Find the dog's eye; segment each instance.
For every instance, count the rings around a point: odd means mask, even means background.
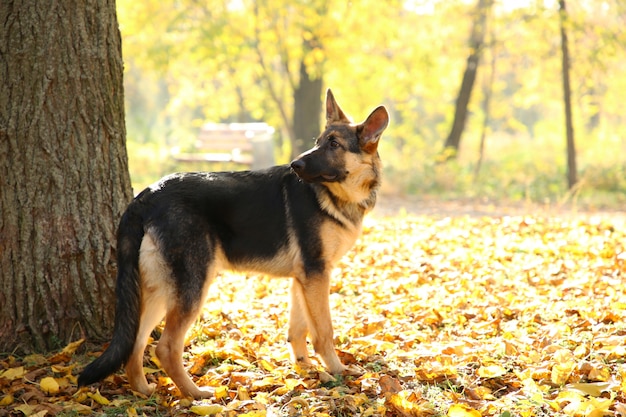
[[[340,145],[333,136],[331,136],[328,138],[329,144],[329,146],[334,149],[339,148],[340,146]]]

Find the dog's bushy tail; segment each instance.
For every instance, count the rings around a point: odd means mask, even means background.
[[[118,230],[117,243],[117,256],[118,270],[116,288],[116,300],[115,319],[112,340],[110,344],[103,354],[91,363],[83,370],[78,379],[78,386],[85,386],[99,381],[116,371],[127,362],[132,352],[139,326],[140,312],[140,301],[139,252],[144,233],[144,223],[139,209],[141,204],[137,200],[131,203],[121,219]]]

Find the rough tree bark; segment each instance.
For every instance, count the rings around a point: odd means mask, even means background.
[[[54,2],[35,0],[17,1],[3,0],[0,6],[0,286],[0,351],[38,351],[52,349],[83,336],[107,338],[113,321],[115,269],[115,227],[121,213],[132,197],[125,145],[121,42],[114,0],[62,0]]]
[[[468,107],[476,77],[485,37],[488,11],[489,12],[494,0],[478,0],[469,42],[470,52],[467,59],[466,65],[458,95],[456,100],[454,117],[451,130],[444,144],[444,159],[452,158],[456,156],[460,147],[461,136],[464,129],[468,111]]]
[[[567,13],[565,0],[559,0],[560,22],[561,45],[562,59],[562,75],[566,133],[567,170],[567,176],[568,188],[571,189],[577,184],[577,172],[576,155],[573,124],[571,98],[570,75],[569,70],[570,66],[570,62],[568,46],[568,39],[566,26],[567,22]]]

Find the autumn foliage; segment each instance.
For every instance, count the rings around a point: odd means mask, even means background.
[[[199,385],[216,387],[215,399],[202,401],[180,400],[171,381],[160,371],[152,343],[145,362],[150,381],[159,383],[155,396],[145,399],[131,392],[122,372],[107,378],[101,385],[76,390],[77,372],[102,349],[79,341],[51,356],[35,355],[19,357],[4,353],[0,362],[0,415],[96,415],[339,416],[439,416],[462,417],[495,416],[626,416],[625,316],[626,232],[611,218],[469,217],[401,216],[369,220],[358,244],[335,271],[331,293],[337,350],[356,375],[334,378],[318,366],[308,368],[294,367],[289,360],[286,340],[288,280],[230,275],[220,277],[201,318],[189,334],[189,346],[185,360]]]

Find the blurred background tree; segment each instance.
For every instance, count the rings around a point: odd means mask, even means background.
[[[448,159],[456,156],[460,147],[461,136],[464,130],[466,121],[468,114],[468,107],[477,73],[478,68],[483,50],[487,31],[487,18],[493,4],[493,0],[478,0],[473,19],[471,32],[469,39],[469,51],[458,95],[455,104],[454,116],[450,132],[445,141],[443,158]]]
[[[567,174],[568,188],[571,189],[577,184],[577,169],[573,122],[570,71],[571,62],[569,54],[568,37],[568,18],[565,0],[559,0],[560,20],[561,46],[563,95],[565,122],[566,150],[567,164]]]
[[[203,122],[265,122],[275,127],[276,160],[282,163],[309,146],[321,127],[323,91],[330,86],[344,109],[359,119],[379,103],[387,104],[393,118],[380,149],[386,168],[385,192],[434,195],[441,197],[522,200],[556,203],[574,198],[589,205],[619,204],[626,201],[626,117],[621,96],[626,89],[626,6],[621,0],[568,0],[566,28],[569,43],[572,125],[577,137],[578,186],[568,192],[561,52],[561,21],[557,2],[498,0],[409,0],[340,2],[327,0],[213,0],[141,1],[117,0],[126,66],[125,78],[128,139],[131,173],[136,191],[169,171],[230,168],[204,164],[179,164],[170,157],[172,147],[190,148]],[[466,114],[455,159],[445,164],[437,164],[439,153],[453,127],[456,104],[469,55],[478,52],[469,47],[479,5],[489,6],[488,35],[483,39],[481,53],[490,58],[476,61],[478,80],[466,104]]]

